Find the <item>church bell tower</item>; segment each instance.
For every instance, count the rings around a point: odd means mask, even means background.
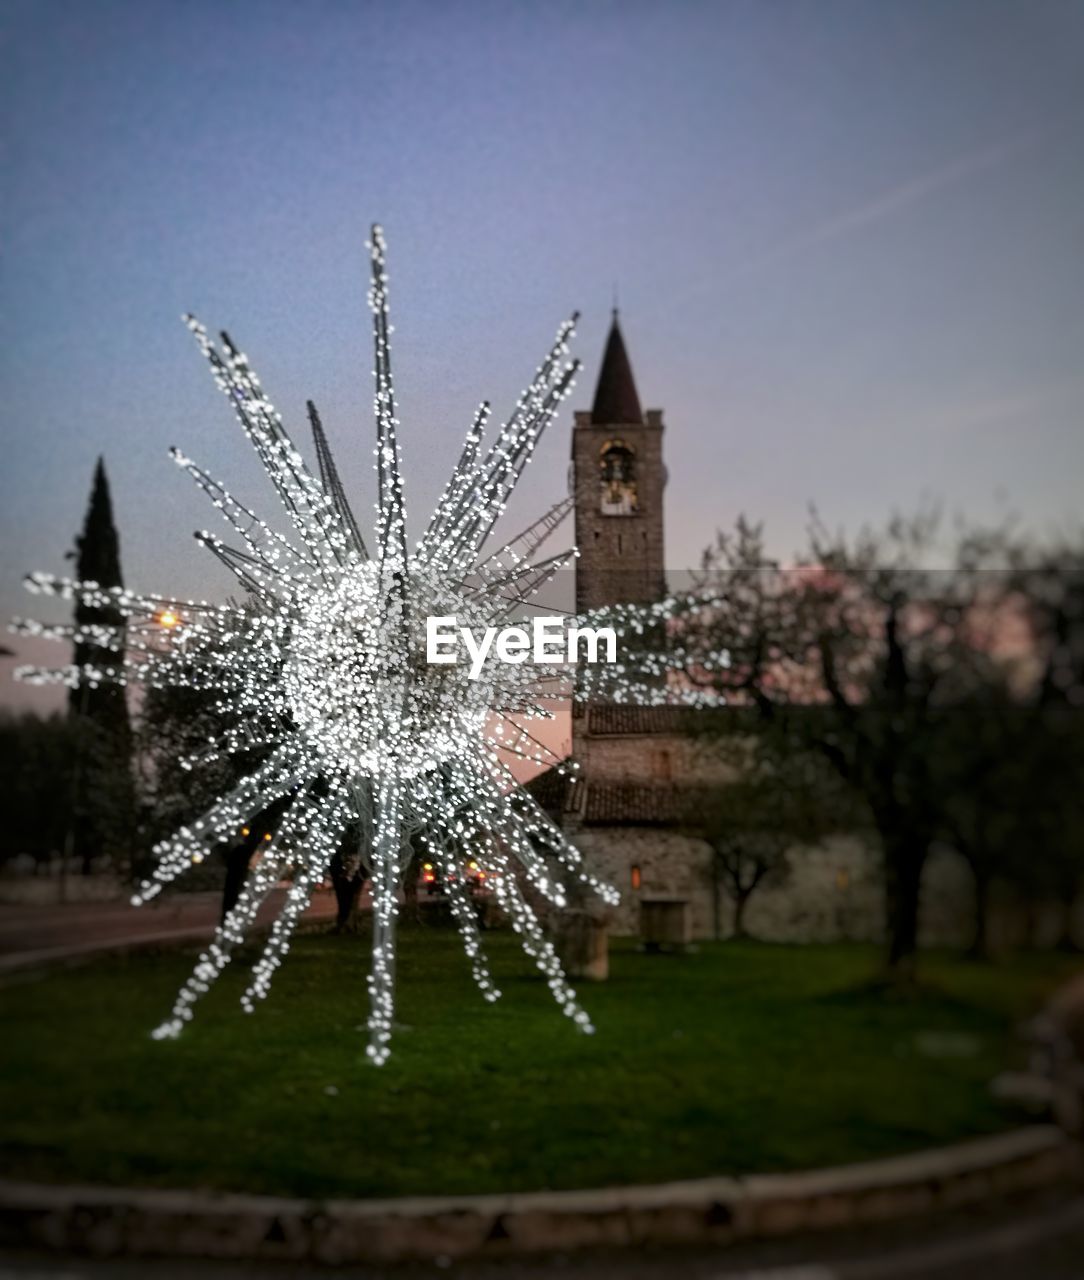
[[[576,564],[576,612],[619,603],[647,604],[660,599],[666,594],[663,524],[663,492],[667,476],[662,459],[663,411],[651,408],[643,414],[615,308],[591,411],[576,411],[572,436],[571,486],[574,499],[575,541],[580,554]]]

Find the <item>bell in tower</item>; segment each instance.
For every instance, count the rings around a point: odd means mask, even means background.
[[[663,492],[666,476],[662,458],[662,410],[642,411],[615,308],[591,411],[576,411],[572,442],[572,491],[575,501],[575,541],[580,553],[576,568],[577,612],[618,603],[651,603],[665,596],[663,524]]]
[[[603,446],[600,456],[600,512],[606,515],[634,515],[637,509],[635,470],[635,453],[624,439],[616,438],[609,441]]]

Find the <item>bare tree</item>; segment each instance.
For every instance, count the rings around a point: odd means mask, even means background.
[[[709,647],[729,646],[730,668],[705,670],[699,675],[754,711],[759,730],[772,736],[777,753],[816,753],[861,804],[881,846],[889,973],[904,981],[913,975],[918,941],[920,880],[932,845],[946,831],[946,796],[960,781],[943,768],[946,725],[989,680],[1002,641],[1018,587],[1006,558],[1007,536],[958,533],[947,557],[948,568],[927,568],[942,551],[937,515],[926,512],[910,520],[896,519],[881,533],[866,532],[851,541],[814,522],[807,554],[786,572],[765,553],[760,528],[741,520],[734,533],[721,534],[704,559],[718,601],[704,634]]]
[[[783,885],[791,874],[793,857],[824,839],[831,831],[849,825],[854,815],[837,783],[814,754],[779,751],[780,742],[771,735],[742,732],[738,723],[734,734],[715,745],[715,752],[734,772],[733,780],[710,789],[690,791],[685,804],[682,825],[684,832],[706,842],[713,854],[713,877],[723,884],[733,905],[732,927],[735,938],[748,937],[744,917],[749,901],[759,889]]]

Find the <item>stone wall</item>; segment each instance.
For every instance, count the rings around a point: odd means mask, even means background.
[[[839,836],[814,847],[796,847],[791,854],[792,873],[783,885],[759,888],[746,906],[746,929],[753,937],[775,942],[881,941],[884,935],[882,875],[876,851],[855,837]],[[583,828],[574,837],[591,870],[612,882],[622,893],[622,904],[614,911],[610,930],[616,935],[635,935],[638,931],[639,898],[643,896],[682,897],[690,902],[694,938],[713,938],[716,926],[710,852],[703,842],[661,828],[623,826]],[[963,860],[950,849],[938,849],[931,855],[923,875],[921,907],[921,946],[963,948],[971,942],[975,899],[970,874]],[[1059,936],[1060,910],[1054,903],[1041,909],[1038,920],[1031,923],[1007,886],[992,899],[989,940],[994,948],[1024,945],[1031,932],[1039,945],[1051,945]],[[724,885],[718,885],[719,936],[731,936],[733,907]],[[1078,902],[1075,914],[1075,937],[1084,941],[1084,905]],[[632,868],[639,869],[640,889],[632,885]]]
[[[672,782],[681,786],[715,785],[734,780],[739,772],[735,766],[720,759],[703,743],[692,737],[674,734],[615,736],[597,736],[584,734],[577,737],[575,755],[580,764],[583,777],[592,781],[652,785]]]

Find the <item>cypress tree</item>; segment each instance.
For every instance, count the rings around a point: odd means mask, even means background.
[[[115,861],[126,861],[131,855],[131,835],[135,817],[135,798],[132,777],[132,733],[125,688],[105,681],[95,687],[83,682],[69,693],[70,714],[79,726],[80,752],[74,791],[75,829],[74,851],[86,873],[93,859],[106,856]],[[110,492],[103,459],[98,458],[82,533],[76,538],[76,578],[106,587],[123,587],[118,534],[114,522]],[[94,625],[118,629],[118,642],[112,645],[76,640],[73,659],[77,665],[113,666],[122,661],[124,617],[115,606],[95,607],[78,601],[73,618],[78,627]]]

